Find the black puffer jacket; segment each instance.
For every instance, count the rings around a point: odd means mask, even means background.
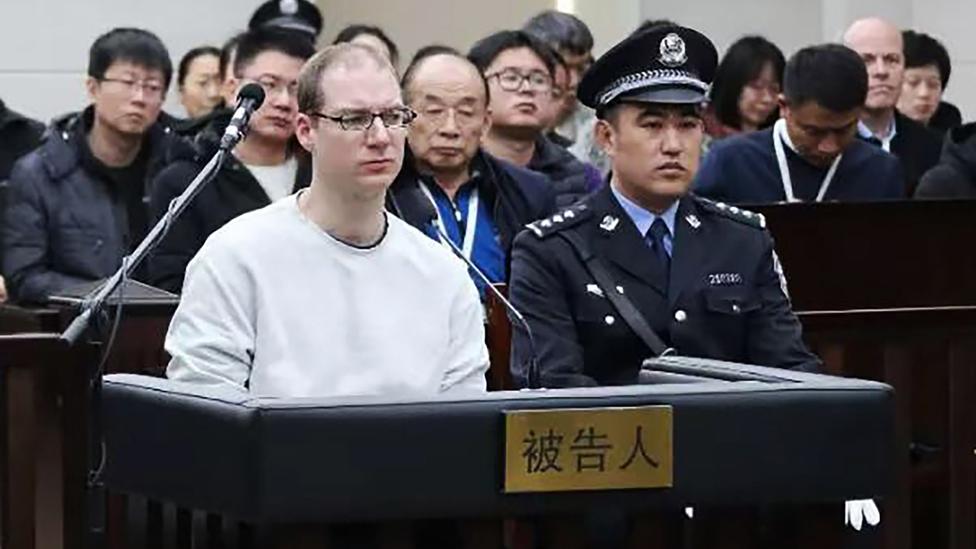
[[[36,148],[40,143],[44,128],[43,124],[6,108],[4,103],[0,100],[0,227],[4,226],[3,221],[6,210],[6,193],[10,172],[15,162],[24,155]],[[0,229],[0,268],[2,265],[2,229]]]
[[[6,181],[15,162],[21,157],[36,148],[40,143],[44,128],[43,124],[35,120],[26,117],[14,111],[8,109],[1,99],[0,101],[0,182]]]
[[[149,282],[160,288],[176,293],[181,291],[186,266],[212,233],[237,216],[270,204],[269,197],[248,169],[231,154],[214,179],[205,186],[171,227],[169,232],[149,259]],[[172,199],[181,194],[218,148],[220,139],[232,115],[231,110],[223,110],[209,117],[205,126],[199,130],[192,142],[183,142],[171,150],[166,168],[154,180],[150,207],[154,223],[165,213]],[[307,187],[311,180],[310,156],[295,143],[294,150],[298,163],[294,190]]]
[[[915,198],[976,198],[976,123],[970,123],[948,131],[939,163],[923,175],[915,194]]]
[[[111,183],[89,169],[83,160],[87,146],[86,135],[95,114],[91,106],[86,111],[65,116],[55,121],[49,129],[41,146],[17,161],[11,173],[3,231],[3,272],[13,302],[44,303],[51,294],[111,275],[121,263],[122,257],[137,243],[129,234],[128,212],[124,199],[112,190]],[[150,190],[149,182],[162,165],[163,151],[168,150],[174,137],[168,127],[157,121],[148,131],[144,143],[148,148],[146,175],[143,191],[143,203],[147,203]]]
[[[587,195],[596,188],[600,187],[600,174],[594,167],[588,167],[565,149],[554,143],[545,136],[541,136],[536,142],[535,154],[526,167],[530,170],[540,173],[548,177],[551,181],[555,195],[555,203],[557,208],[567,207]]]

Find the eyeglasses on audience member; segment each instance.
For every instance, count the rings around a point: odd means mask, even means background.
[[[154,80],[139,80],[123,78],[116,78],[105,77],[97,79],[100,83],[111,83],[119,85],[126,93],[133,94],[141,90],[147,99],[161,99],[165,88],[162,83]]]
[[[486,74],[486,78],[496,78],[502,90],[511,92],[518,91],[521,87],[523,82],[527,82],[529,89],[536,91],[545,92],[551,91],[553,84],[552,77],[546,73],[538,70],[532,70],[525,73],[513,68],[508,68],[497,72]]]

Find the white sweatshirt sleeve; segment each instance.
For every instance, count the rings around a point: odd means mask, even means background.
[[[187,267],[181,301],[170,324],[164,347],[172,358],[167,369],[167,378],[213,386],[229,387],[245,392],[255,352],[255,294],[254,281],[229,242],[210,239]]]
[[[489,356],[485,340],[484,313],[476,287],[468,277],[466,272],[462,270],[463,278],[457,286],[451,309],[449,348],[447,354],[448,365],[440,387],[440,391],[478,391],[483,392],[487,390],[486,373],[489,366]]]

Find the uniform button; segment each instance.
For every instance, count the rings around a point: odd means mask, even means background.
[[[680,323],[683,322],[687,319],[687,313],[683,310],[677,310],[674,315],[675,322],[676,321]]]
[[[735,313],[740,313],[741,311],[740,306],[737,304],[732,304],[732,311]]]
[[[615,317],[611,315],[607,315],[604,319],[605,323],[609,326],[609,325],[613,325],[615,322]]]

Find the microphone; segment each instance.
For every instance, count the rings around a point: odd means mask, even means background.
[[[250,117],[262,104],[265,98],[265,92],[261,85],[254,83],[248,83],[240,89],[237,99],[237,105],[229,123],[220,141],[220,150],[230,150],[246,135]]]
[[[475,273],[485,286],[504,306],[509,313],[525,331],[529,349],[529,361],[526,367],[529,389],[541,389],[541,382],[538,367],[536,348],[531,328],[521,312],[495,287],[482,270],[478,268],[448,236],[436,221],[437,217],[434,204],[418,191],[417,202],[423,220],[433,226],[440,237],[441,241],[447,244],[456,256],[463,260],[468,267]]]

